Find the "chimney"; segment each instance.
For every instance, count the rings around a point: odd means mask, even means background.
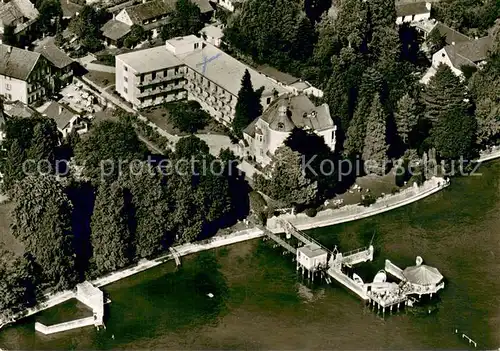
[[[12,46],[8,46],[7,51],[8,49],[8,53],[11,53],[12,51]]]
[[[59,114],[60,116],[63,112],[63,106],[61,105],[59,105]]]
[[[478,38],[479,37],[475,36],[475,40],[478,40]]]
[[[29,49],[29,47],[27,46],[25,46],[25,50],[28,51]]]
[[[431,11],[431,6],[433,5],[429,2],[425,2],[427,3],[425,5],[428,11]]]
[[[455,45],[455,44],[454,40],[451,44],[451,45]]]

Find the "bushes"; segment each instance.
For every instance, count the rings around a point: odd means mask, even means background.
[[[317,209],[315,208],[308,208],[305,210],[305,214],[309,217],[315,217],[317,214]]]
[[[376,202],[376,197],[371,194],[367,194],[363,196],[361,202],[358,204],[362,206],[368,207]]]
[[[141,120],[137,119],[135,123],[136,129],[138,132],[158,147],[163,150],[167,150],[170,145],[170,141],[165,137],[161,135],[151,126],[145,122]]]

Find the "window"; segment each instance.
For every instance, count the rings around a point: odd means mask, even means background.
[[[142,74],[141,74],[140,78],[140,82],[143,83],[144,81],[145,76]]]
[[[128,82],[128,77],[126,76],[124,76],[124,81],[127,82]]]
[[[271,103],[271,99],[269,96],[267,99],[267,104],[269,105]]]
[[[163,77],[167,77],[168,75],[168,70],[164,70],[163,73]]]
[[[128,94],[128,90],[125,86],[124,88],[124,93],[127,94]]]
[[[179,72],[179,68],[177,67],[175,67],[174,73],[177,75]]]
[[[6,90],[11,90],[11,84],[7,83],[5,85]]]
[[[199,47],[199,43],[194,43],[194,49],[198,49]]]
[[[12,100],[12,95],[10,94],[5,94],[7,99],[8,100]]]
[[[156,72],[153,72],[151,75],[151,79],[154,80],[156,79]]]
[[[124,66],[124,70],[127,72],[128,71],[128,67],[126,66]]]

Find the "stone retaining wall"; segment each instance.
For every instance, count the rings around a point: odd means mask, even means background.
[[[377,199],[375,203],[367,207],[356,205],[347,205],[338,209],[329,209],[318,212],[315,217],[310,217],[303,213],[295,215],[288,214],[282,215],[268,219],[267,224],[268,229],[275,233],[280,233],[284,232],[279,220],[286,220],[300,230],[306,230],[319,227],[323,227],[361,219],[391,210],[417,201],[433,194],[448,186],[449,182],[442,178],[434,177],[424,182],[419,188],[415,183],[414,186],[406,189],[394,195],[387,195],[382,198]]]
[[[45,335],[47,335],[65,331],[83,327],[90,326],[94,326],[94,318],[93,316],[87,317],[80,319],[48,326],[38,322],[35,323],[35,330]]]

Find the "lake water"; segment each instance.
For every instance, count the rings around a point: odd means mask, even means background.
[[[433,312],[404,310],[382,317],[340,286],[302,282],[289,255],[283,256],[281,250],[259,239],[183,258],[183,267],[177,271],[172,262],[105,287],[112,301],[108,310],[107,330],[98,332],[93,327],[47,336],[34,333],[33,317],[0,331],[0,348],[15,349],[206,349],[433,349],[464,349],[468,344],[453,332],[456,328],[478,342],[478,348],[499,348],[500,339],[500,161],[481,167],[482,176],[453,179],[451,187],[422,201],[375,217],[308,232],[330,248],[335,244],[344,251],[367,245],[374,234],[375,258],[373,263],[363,265],[356,271],[364,278],[372,277],[383,266],[386,258],[403,267],[414,264],[415,256],[422,255],[425,263],[437,267],[447,280],[447,285],[433,302]],[[214,298],[206,297],[213,292]]]

